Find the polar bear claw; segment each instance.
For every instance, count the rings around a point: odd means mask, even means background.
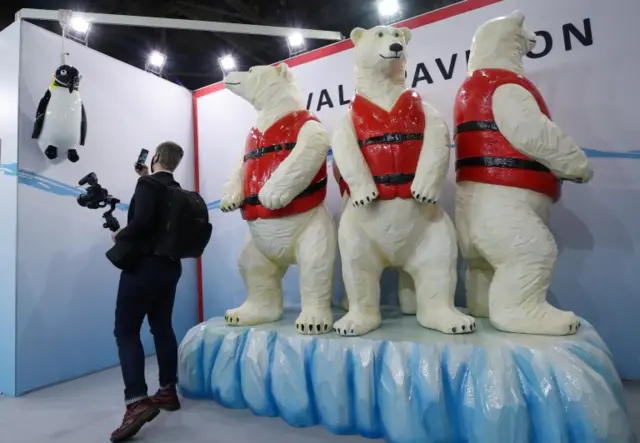
[[[333,329],[338,335],[345,336],[360,336],[368,333],[378,328],[381,324],[381,317],[379,313],[375,314],[371,313],[367,314],[357,311],[351,310],[344,317],[334,323]]]
[[[242,193],[238,192],[234,192],[227,196],[223,197],[220,203],[220,208],[222,212],[230,212],[240,208],[244,199]]]
[[[258,306],[248,301],[237,308],[227,310],[224,317],[227,324],[231,326],[252,326],[265,323],[269,323],[279,321],[282,317],[283,312],[282,308],[275,307]]]
[[[316,335],[331,332],[331,326],[333,322],[333,315],[330,309],[315,309],[311,308],[305,309],[304,308],[296,321],[296,330],[300,333],[306,335]]]
[[[476,328],[476,323],[475,318],[464,314],[452,307],[445,307],[438,309],[430,309],[423,312],[418,312],[417,319],[420,325],[426,328],[437,330],[446,334],[465,334],[474,332]]]
[[[377,199],[379,195],[377,190],[368,189],[364,191],[359,193],[351,193],[351,197],[353,204],[353,206],[358,207],[362,207],[367,205]]]

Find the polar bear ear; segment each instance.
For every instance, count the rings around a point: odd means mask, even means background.
[[[276,71],[278,75],[283,77],[289,81],[292,77],[291,70],[290,72],[288,65],[284,64],[286,63],[281,63],[276,66]]]
[[[406,27],[404,27],[400,28],[400,30],[403,34],[405,39],[405,43],[408,44],[410,41],[412,37],[412,34],[410,29]]]
[[[520,10],[516,10],[509,14],[509,18],[510,18],[515,21],[518,26],[523,26],[525,18],[525,16]]]
[[[366,31],[364,28],[358,27],[352,30],[350,34],[350,37],[354,44],[356,46]]]

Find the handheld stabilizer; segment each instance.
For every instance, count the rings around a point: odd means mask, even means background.
[[[78,181],[78,185],[83,186],[88,185],[85,193],[78,196],[77,201],[80,206],[90,209],[97,209],[109,206],[110,208],[102,215],[105,220],[103,227],[114,232],[118,231],[120,227],[118,220],[113,216],[113,212],[120,200],[109,194],[108,190],[100,185],[96,174],[91,172]]]

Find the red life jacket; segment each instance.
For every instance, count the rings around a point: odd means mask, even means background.
[[[423,143],[426,120],[420,96],[414,90],[405,90],[389,113],[357,93],[351,105],[352,119],[356,135],[363,154],[377,186],[380,200],[388,200],[396,198],[412,199],[411,188]],[[349,192],[345,182],[345,192]]]
[[[337,181],[339,188],[339,190],[342,197],[346,191],[348,194],[348,187],[341,174],[334,159],[332,166],[334,177]]]
[[[272,125],[262,134],[255,126],[250,132],[247,139],[244,160],[244,191],[245,199],[241,210],[244,220],[254,220],[260,218],[278,218],[303,213],[323,203],[326,196],[327,173],[326,162],[320,169],[309,186],[289,204],[283,208],[275,210],[270,210],[262,206],[258,198],[258,194],[271,175],[288,156],[295,147],[300,129],[309,121],[319,121],[312,113],[306,110],[291,113],[283,117]]]
[[[338,183],[341,196],[343,196],[346,192],[349,196],[349,190],[348,186],[342,177],[340,177]]]
[[[561,182],[547,167],[517,151],[500,132],[495,122],[492,107],[492,97],[497,88],[506,84],[517,84],[532,94],[543,114],[550,118],[550,113],[540,93],[532,82],[522,76],[507,70],[499,69],[482,69],[473,72],[463,83],[456,96],[454,108],[454,115],[456,155],[456,182],[468,181],[528,189],[549,196],[554,202],[560,199],[561,191]]]

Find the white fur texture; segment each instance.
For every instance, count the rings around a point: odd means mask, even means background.
[[[69,150],[78,148],[81,140],[82,106],[82,101],[79,91],[74,91],[70,93],[68,89],[63,87],[50,87],[49,91],[51,95],[49,102],[47,106],[42,129],[38,139],[38,144],[43,153],[51,145],[56,146],[58,155],[56,159],[50,161],[55,164],[60,163],[67,160],[67,154]]]
[[[404,269],[398,269],[398,299],[400,312],[406,315],[415,315],[417,311],[415,288],[412,277]],[[342,214],[349,203],[349,196],[345,193],[341,198],[341,208],[340,213]],[[349,304],[348,297],[344,297],[340,303],[340,308],[345,311],[349,311]],[[337,164],[333,163],[333,171],[336,182],[339,182],[341,176]]]
[[[288,267],[297,263],[300,269],[301,314],[296,321],[297,330],[304,334],[316,334],[330,332],[332,323],[331,296],[336,248],[336,231],[331,215],[324,204],[304,213],[281,218],[261,219],[248,222],[249,230],[239,261],[239,266],[247,291],[247,300],[242,306],[227,311],[225,317],[231,325],[253,325],[280,320],[283,312],[283,299],[281,281]],[[278,209],[287,205],[308,186],[324,163],[329,149],[329,137],[323,126],[316,121],[306,122],[300,131],[295,148],[272,174],[259,193],[259,200],[267,209]],[[263,132],[286,114],[305,109],[299,89],[291,73],[284,63],[276,67],[266,66],[254,67],[247,72],[233,72],[224,79],[226,88],[251,103],[258,113],[256,128]],[[225,212],[239,208],[245,197],[243,192],[244,170],[241,161],[224,187],[221,208]]]
[[[338,234],[342,263],[343,277],[349,300],[349,313],[333,325],[340,335],[362,335],[381,326],[379,277],[385,267],[401,268],[410,276],[415,284],[417,320],[422,326],[448,333],[471,332],[475,327],[474,319],[459,312],[453,303],[456,280],[457,247],[454,227],[448,215],[439,207],[425,202],[435,203],[439,199],[449,164],[450,138],[446,123],[436,110],[423,102],[426,121],[426,130],[412,191],[414,199],[375,200],[378,194],[372,175],[358,144],[350,113],[341,120],[333,137],[332,149],[341,173],[350,188],[352,205],[346,205],[340,221]],[[357,27],[350,35],[356,46],[356,92],[388,112],[405,90],[406,46],[411,36],[410,30],[383,26],[365,30]],[[391,50],[391,44],[400,44],[403,49],[399,52]]]
[[[580,325],[578,317],[572,313],[558,310],[545,301],[558,253],[554,238],[547,225],[552,202],[547,196],[524,189],[469,182],[458,183],[456,202],[456,224],[461,251],[468,263],[466,279],[467,301],[472,314],[479,317],[489,317],[496,328],[508,332],[551,335],[562,335],[576,333]],[[492,98],[492,108],[497,126],[502,134],[518,151],[548,167],[558,177],[587,183],[593,175],[586,156],[577,144],[541,112],[533,96],[521,86],[508,84],[498,87]],[[469,74],[483,68],[500,68],[524,75],[523,58],[535,45],[536,36],[524,26],[524,15],[516,10],[510,15],[493,19],[480,26],[474,35],[469,62]]]

